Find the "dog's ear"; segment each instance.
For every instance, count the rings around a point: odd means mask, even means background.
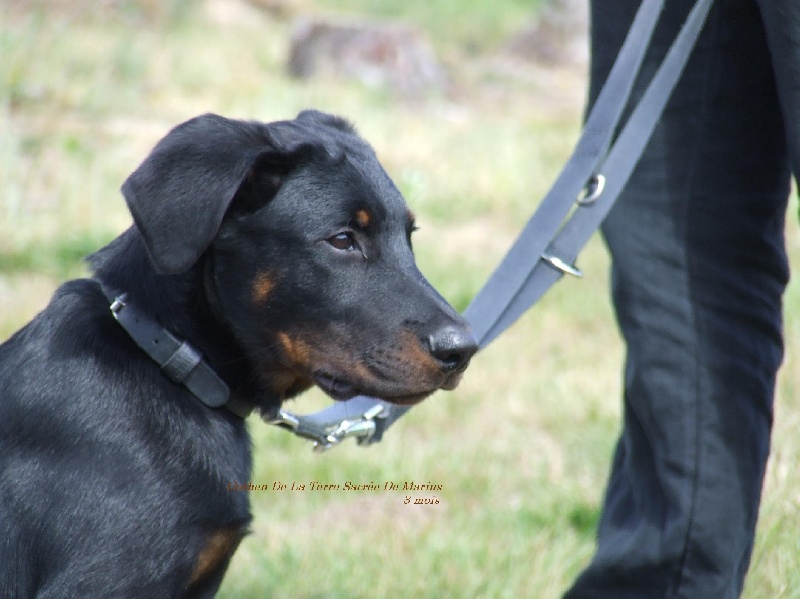
[[[254,212],[268,203],[278,192],[288,174],[295,168],[302,157],[303,152],[288,154],[281,152],[265,151],[254,160],[240,184],[230,205],[230,211],[239,214],[244,214]]]
[[[181,124],[168,133],[123,184],[122,191],[137,227],[141,233],[150,256],[157,270],[165,274],[175,274],[185,271],[195,263],[214,239],[225,214],[243,183],[258,181],[261,191],[276,193],[283,176],[313,150],[313,145],[301,136],[281,136],[281,142],[277,143],[267,124],[232,120],[208,113]]]

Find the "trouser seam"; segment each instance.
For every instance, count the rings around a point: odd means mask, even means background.
[[[694,263],[691,249],[687,249],[685,253],[687,284],[687,290],[689,297],[689,313],[691,321],[691,330],[695,331],[694,340],[694,392],[692,396],[695,402],[694,437],[694,455],[689,513],[681,558],[676,569],[673,589],[666,593],[665,598],[679,598],[687,583],[687,574],[692,556],[693,535],[696,524],[698,495],[699,491],[702,465],[704,418],[701,396],[704,390],[700,355],[707,349],[702,346],[702,325],[699,321],[697,313],[698,304],[695,287],[693,283]],[[700,144],[693,144],[688,181],[684,194],[686,199],[684,219],[685,227],[682,232],[685,242],[683,248],[691,248],[691,232],[693,220],[690,213],[693,209],[693,191],[696,187]],[[714,39],[718,30],[720,11],[717,3],[713,7],[706,24],[707,38]],[[702,93],[702,110],[701,123],[709,123],[707,116],[710,110],[710,77],[706,77]],[[711,74],[720,70],[711,68],[719,53],[709,51],[703,61],[705,72]],[[699,130],[698,135],[702,138],[706,133]]]

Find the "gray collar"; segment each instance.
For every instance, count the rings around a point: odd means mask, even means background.
[[[254,408],[232,395],[228,386],[203,358],[199,351],[187,342],[176,337],[152,318],[138,310],[127,298],[127,293],[116,295],[103,286],[103,292],[111,303],[110,308],[114,317],[132,339],[160,368],[171,381],[186,388],[207,407],[214,408],[224,407],[240,418],[246,418]]]

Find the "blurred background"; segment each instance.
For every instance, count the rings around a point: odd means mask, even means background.
[[[586,4],[577,0],[0,0],[0,341],[40,311],[61,281],[87,274],[81,258],[108,242],[131,223],[118,187],[152,147],[173,125],[205,112],[265,121],[289,118],[310,106],[347,117],[372,145],[419,219],[414,245],[422,272],[461,311],[487,278],[554,179],[579,134],[586,82]],[[585,279],[561,281],[536,308],[474,360],[458,390],[432,396],[395,426],[381,444],[364,449],[349,441],[328,454],[314,455],[308,444],[251,417],[255,459],[253,484],[287,483],[287,491],[252,491],[254,529],[236,554],[219,595],[227,598],[496,597],[558,597],[591,556],[598,509],[619,424],[622,348],[608,300],[607,255],[596,237],[579,260]],[[746,598],[800,597],[800,446],[799,289],[793,281],[786,297],[787,354],[777,400],[774,441]],[[787,241],[795,265],[800,257],[796,202],[792,203]],[[311,491],[311,483],[379,485],[380,491]],[[288,407],[310,413],[329,401],[313,390]],[[404,482],[441,486],[437,491],[402,491]],[[433,505],[414,505],[415,498],[437,499]],[[382,490],[386,482],[398,483],[399,491]]]

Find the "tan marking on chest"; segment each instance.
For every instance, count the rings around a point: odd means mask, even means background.
[[[196,559],[195,566],[187,586],[191,586],[212,573],[226,562],[231,557],[244,535],[244,531],[239,527],[233,527],[219,530],[213,533],[207,538]]]

